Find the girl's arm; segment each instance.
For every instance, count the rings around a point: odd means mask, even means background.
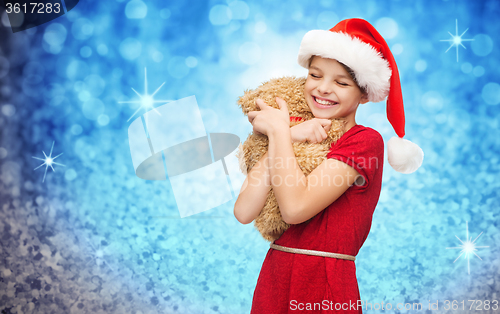
[[[239,195],[234,207],[234,214],[237,220],[243,224],[247,224],[253,221],[260,213],[264,206],[271,187],[269,168],[269,162],[265,159],[269,156],[267,151],[251,170],[247,176],[243,184]],[[331,121],[326,119],[316,119],[316,118],[302,123],[290,128],[291,139],[291,143],[308,141],[312,143],[319,143],[327,137],[326,133],[331,125]],[[247,185],[251,185],[249,189]]]
[[[328,159],[323,162],[306,177],[301,171],[295,158],[291,142],[291,137],[289,115],[286,101],[276,97],[280,109],[276,109],[269,106],[259,99],[255,102],[261,111],[252,111],[248,113],[248,119],[253,126],[254,132],[259,132],[268,136],[269,140],[268,154],[269,158],[270,181],[284,221],[290,224],[299,224],[313,217],[342,195],[355,181],[359,174],[354,168],[342,162],[332,159]]]
[[[272,132],[268,133],[269,139],[269,159],[271,182],[283,219],[286,223],[293,224],[299,224],[313,217],[333,202],[345,192],[354,182],[358,175],[357,171],[349,165],[334,159],[328,159],[323,162],[306,177],[300,169],[294,155],[290,139],[290,129],[284,124],[275,128]]]
[[[247,224],[253,221],[259,214],[263,208],[267,199],[267,197],[271,187],[269,173],[268,151],[266,152],[250,171],[247,176],[243,184],[239,195],[234,206],[234,214],[236,219],[243,224]]]

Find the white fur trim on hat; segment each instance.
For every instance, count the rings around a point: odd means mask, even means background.
[[[298,62],[303,68],[308,68],[310,58],[315,55],[325,58],[335,59],[351,68],[354,72],[359,86],[365,88],[368,94],[369,101],[374,102],[379,102],[385,99],[389,93],[390,85],[391,70],[389,64],[383,57],[383,55],[370,45],[362,41],[356,37],[345,33],[322,30],[312,30],[305,34],[302,40],[298,57]]]

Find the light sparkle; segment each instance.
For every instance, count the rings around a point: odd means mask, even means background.
[[[154,97],[157,92],[162,88],[165,83],[165,81],[156,89],[154,93],[148,95],[147,67],[144,70],[145,75],[144,88],[145,92],[142,95],[133,88],[130,88],[139,96],[140,100],[130,101],[122,101],[118,103],[127,103],[140,104],[139,108],[137,109],[127,121],[127,122],[131,120],[143,107],[146,113],[149,110],[154,110],[157,114],[161,115],[154,107],[154,103],[167,103],[173,100],[155,100]]]
[[[96,266],[100,267],[104,264],[105,265],[114,273],[116,273],[115,270],[106,259],[106,256],[108,256],[107,247],[104,246],[99,243],[97,247],[93,245],[92,244],[89,240],[86,240],[91,249],[87,263],[91,262],[92,261],[94,262]]]
[[[62,153],[52,158],[52,154],[55,141],[53,141],[49,155],[48,157],[43,150],[42,153],[44,154],[45,158],[41,158],[33,156],[31,156],[35,159],[43,161],[44,163],[34,169],[35,170],[45,165],[45,170],[42,182],[44,182],[46,175],[48,167],[52,167],[50,168],[55,172],[53,165],[66,166],[64,165],[53,161],[64,153]]]
[[[459,36],[458,33],[458,21],[456,18],[456,34],[454,35],[449,32],[451,39],[445,40],[439,40],[442,41],[447,41],[451,42],[451,44],[449,48],[445,51],[448,52],[454,45],[456,48],[456,52],[457,62],[459,61],[458,52],[458,47],[459,45],[466,49],[466,48],[462,43],[462,42],[467,41],[472,41],[475,39],[463,39],[462,36],[467,32],[468,28]]]
[[[461,249],[459,256],[455,259],[454,264],[463,254],[464,256],[464,260],[466,257],[468,264],[468,273],[470,276],[470,255],[473,254],[479,258],[481,260],[482,260],[475,252],[479,248],[487,248],[490,246],[476,246],[475,242],[476,242],[478,238],[482,235],[482,231],[472,242],[472,237],[469,238],[468,226],[468,222],[466,222],[466,237],[465,242],[461,240],[458,236],[455,235],[458,240],[463,244],[458,247],[448,247],[445,249]]]

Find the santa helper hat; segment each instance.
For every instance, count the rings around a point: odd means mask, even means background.
[[[419,146],[403,138],[405,134],[405,120],[402,93],[399,75],[395,60],[385,40],[370,23],[362,19],[354,19],[342,20],[330,30],[312,30],[304,35],[299,51],[298,62],[303,68],[309,68],[309,60],[313,55],[337,60],[353,70],[357,83],[367,91],[369,102],[380,102],[388,96],[387,103],[387,116],[398,137],[391,138],[387,144],[388,162],[396,171],[404,173],[412,173],[419,168],[423,160],[423,151]]]

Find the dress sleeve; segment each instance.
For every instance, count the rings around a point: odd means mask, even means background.
[[[358,181],[354,184],[362,188],[367,188],[377,172],[382,170],[384,159],[384,145],[382,137],[378,132],[370,128],[365,128],[354,133],[347,133],[338,140],[337,143],[333,143],[329,152],[326,158],[332,158],[343,162],[354,168],[363,178],[365,182],[358,183]]]

